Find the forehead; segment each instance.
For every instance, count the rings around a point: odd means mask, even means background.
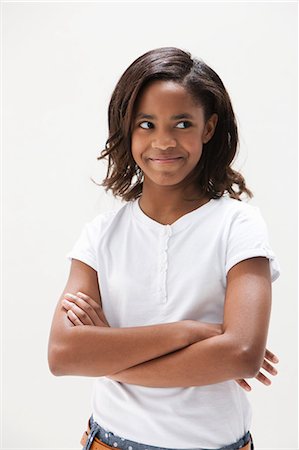
[[[170,80],[157,80],[149,83],[140,93],[137,101],[135,105],[135,110],[137,113],[146,109],[159,110],[172,110],[177,109],[181,110],[183,108],[184,110],[191,109],[201,109],[201,107],[197,101],[196,103],[191,95],[182,85]]]

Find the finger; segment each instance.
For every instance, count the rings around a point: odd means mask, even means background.
[[[244,390],[248,391],[251,391],[251,386],[243,379],[237,379],[235,380]]]
[[[75,326],[84,326],[84,322],[83,324],[81,321],[72,310],[68,310],[67,313],[68,317]]]
[[[80,291],[76,293],[76,295],[84,300],[88,303],[93,307],[96,308],[97,306],[100,310],[101,308],[101,307],[99,303],[86,294]]]
[[[266,377],[265,375],[260,372],[259,372],[255,378],[259,381],[265,385],[267,385],[267,386],[271,384],[271,380]]]
[[[92,306],[88,302],[77,296],[73,294],[67,293],[64,296],[74,305],[75,305],[73,309],[74,311],[78,316],[79,313],[80,320],[84,319],[84,324],[89,324],[97,326],[97,325],[101,325],[100,319],[97,313]],[[77,310],[75,306],[79,307],[81,311]]]
[[[267,349],[266,348],[265,354],[265,358],[274,363],[278,363],[279,361],[278,357]]]
[[[109,324],[103,312],[101,305],[97,302],[87,295],[81,292],[77,292],[77,294],[76,295],[84,300],[94,309],[96,313],[102,321],[104,321],[109,327]]]
[[[64,299],[62,302],[63,305],[66,310],[71,311],[77,316],[75,317],[79,318],[83,325],[94,325],[92,320],[89,316],[83,309],[76,305],[76,303],[68,301]]]
[[[278,372],[276,368],[275,368],[269,363],[265,360],[264,359],[262,366],[262,368],[266,370],[269,373],[274,376],[277,375]]]

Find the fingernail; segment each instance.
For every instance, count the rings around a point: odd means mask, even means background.
[[[71,297],[69,298],[75,299],[76,298],[73,294],[67,293],[64,295],[67,297]]]

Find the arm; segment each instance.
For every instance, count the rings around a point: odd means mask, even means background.
[[[64,295],[69,299],[66,303],[64,299],[62,303],[71,322],[76,326],[88,325],[97,326],[109,326],[109,325],[101,309],[99,309],[99,305],[90,297],[78,291],[77,295],[69,294]],[[219,335],[223,333],[223,324],[215,324],[193,321],[189,321],[192,326],[198,335],[198,329],[201,329],[201,336],[197,337],[199,341],[214,336]],[[276,355],[266,349],[262,366],[270,375],[277,375],[277,371],[270,363],[278,363],[279,361]],[[271,380],[259,371],[255,378],[262,383],[267,386],[271,384]],[[235,380],[239,385],[239,386],[247,391],[251,391],[251,387],[245,379],[237,379]],[[124,374],[127,374],[127,370],[106,377],[117,380]]]
[[[51,372],[55,375],[103,376],[124,370],[130,367],[172,352],[189,345],[199,339],[202,331],[200,327],[194,328],[195,322],[190,320],[148,326],[124,328],[111,328],[103,323],[103,326],[75,326],[67,316],[61,303],[66,292],[74,292],[83,291],[100,305],[101,301],[96,271],[89,266],[73,258],[69,278],[65,288],[58,302],[53,319],[49,338],[48,353],[48,361]]]
[[[227,286],[224,310],[223,334],[193,344],[176,352],[136,366],[119,373],[109,376],[114,380],[126,383],[154,387],[199,386],[222,382],[226,380],[255,377],[261,367],[264,357],[269,323],[271,304],[271,283],[268,259],[261,257],[257,257],[242,261],[231,268],[227,276]]]

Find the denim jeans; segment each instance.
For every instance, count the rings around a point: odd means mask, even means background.
[[[94,420],[92,415],[89,421],[90,431],[85,445],[82,450],[89,450],[92,443],[95,437],[104,443],[119,450],[179,450],[177,449],[173,449],[148,445],[136,442],[122,438],[103,428],[96,422]],[[241,448],[247,444],[251,437],[251,450],[254,450],[254,445],[252,439],[251,433],[249,431],[238,441],[230,445],[221,448],[216,450],[237,450]],[[179,449],[182,450],[210,450],[208,449],[193,448],[195,449]]]

